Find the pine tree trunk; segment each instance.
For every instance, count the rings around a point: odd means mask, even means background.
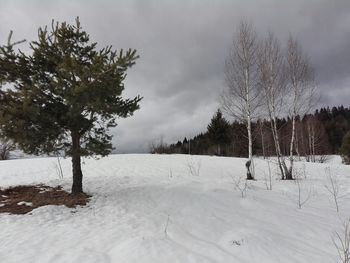
[[[78,133],[76,132],[72,132],[72,160],[73,180],[72,191],[72,195],[76,195],[82,193],[83,193],[82,180],[83,176],[81,168],[80,144],[80,137]]]

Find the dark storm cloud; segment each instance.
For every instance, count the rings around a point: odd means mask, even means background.
[[[253,22],[259,35],[263,35],[268,30],[275,32],[283,43],[290,33],[296,36],[309,56],[316,69],[318,82],[322,95],[321,105],[348,104],[350,76],[350,29],[350,4],[348,0],[305,0],[289,1],[271,0],[231,1],[227,0],[169,1],[82,1],[15,1],[0,1],[0,41],[4,42],[10,29],[14,29],[16,38],[34,39],[37,28],[50,23],[52,18],[73,23],[76,16],[80,16],[83,27],[100,46],[112,44],[117,48],[137,48],[141,57],[136,65],[128,73],[125,95],[130,97],[140,94],[144,97],[139,111],[131,118],[120,121],[118,127],[113,131],[118,152],[137,152],[145,150],[150,142],[162,137],[169,142],[204,131],[213,113],[218,106],[217,98],[224,87],[223,65],[235,29],[242,18]]]

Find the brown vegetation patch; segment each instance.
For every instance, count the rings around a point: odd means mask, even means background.
[[[76,207],[78,205],[82,206],[87,204],[89,200],[90,196],[86,194],[73,195],[63,190],[61,186],[53,187],[42,185],[34,185],[30,186],[21,186],[11,187],[6,189],[0,190],[0,213],[22,214],[26,214],[36,208],[47,205],[64,205],[70,208]]]

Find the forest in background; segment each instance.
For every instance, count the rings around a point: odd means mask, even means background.
[[[350,108],[342,106],[336,107],[327,107],[316,110],[314,113],[305,115],[303,118],[297,117],[296,126],[296,139],[294,153],[297,157],[305,156],[308,161],[319,162],[324,162],[325,155],[338,154],[344,137],[350,129]],[[245,124],[237,121],[229,122],[223,115],[219,109],[214,115],[207,127],[207,130],[191,138],[185,138],[175,143],[168,145],[161,140],[151,144],[150,148],[150,152],[155,153],[167,153],[227,156],[238,157],[248,157],[246,129]],[[253,154],[257,156],[269,157],[275,155],[275,149],[270,125],[267,120],[259,120],[252,123],[254,144],[253,142]],[[284,155],[288,155],[290,150],[289,142],[291,137],[291,118],[277,118],[278,131],[281,139],[281,150]]]

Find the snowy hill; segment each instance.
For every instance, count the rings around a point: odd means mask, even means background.
[[[72,209],[62,206],[48,206],[39,208],[26,215],[16,215],[0,214],[0,263],[21,262],[163,262],[267,262],[289,262],[322,263],[337,262],[337,252],[332,241],[335,231],[341,231],[341,221],[350,216],[349,194],[340,200],[340,213],[336,212],[332,197],[325,187],[328,183],[326,173],[327,166],[338,180],[342,194],[350,193],[350,168],[340,164],[339,158],[334,158],[329,164],[316,164],[297,162],[297,172],[302,178],[299,188],[297,182],[272,179],[272,190],[267,190],[268,180],[268,162],[257,159],[255,166],[257,181],[249,182],[245,194],[235,187],[244,188],[244,180],[239,181],[240,176],[245,176],[245,159],[201,156],[140,154],[136,155],[113,155],[99,160],[85,159],[83,166],[85,191],[93,196],[88,206]],[[62,160],[64,178],[60,179],[57,170],[57,161],[54,157],[5,161],[0,162],[0,186],[4,187],[21,184],[45,183],[52,186],[61,185],[69,191],[71,182],[70,159]],[[298,205],[298,192],[300,188],[301,202],[307,200],[300,209]],[[276,172],[274,164],[270,163],[271,171]]]

